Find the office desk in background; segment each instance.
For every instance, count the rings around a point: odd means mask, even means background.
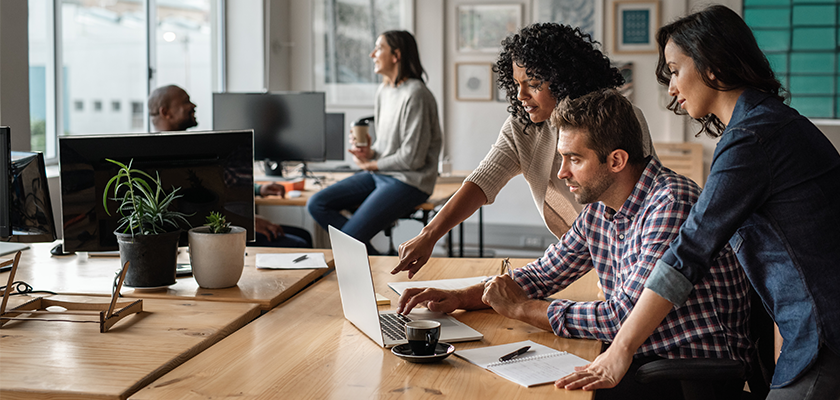
[[[82,323],[30,321],[10,321],[0,329],[0,399],[124,399],[180,364],[204,350],[257,317],[260,311],[257,304],[197,301],[143,299],[143,312],[123,318],[106,333],[100,333],[97,324]],[[108,303],[106,297],[64,296],[52,296],[49,298],[77,302]],[[14,307],[30,298],[22,296],[12,296],[9,306]],[[52,318],[67,318],[56,312]]]
[[[124,297],[135,298],[179,299],[192,300],[256,303],[263,310],[269,310],[296,293],[308,284],[322,276],[328,270],[320,269],[286,270],[259,270],[255,268],[256,253],[280,253],[319,252],[324,253],[327,264],[333,267],[331,250],[315,249],[291,249],[256,247],[247,247],[244,270],[237,286],[221,289],[201,289],[192,276],[178,277],[175,284],[161,290],[142,290],[123,287],[121,293]],[[119,257],[91,257],[81,254],[57,257],[51,256],[49,251],[53,244],[31,244],[30,249],[22,251],[20,264],[15,277],[15,281],[23,281],[32,286],[34,290],[45,290],[63,294],[110,296],[116,271],[121,267]],[[189,263],[189,256],[185,248],[181,248],[178,257],[178,263]],[[5,286],[9,272],[0,273],[0,280]]]
[[[296,206],[305,207],[309,198],[324,187],[353,175],[353,173],[316,173],[321,179],[306,178],[305,183],[305,188],[301,193],[300,197],[257,196],[254,203],[258,206]],[[422,218],[418,220],[425,226],[436,211],[440,209],[457,191],[466,177],[472,171],[455,171],[451,177],[439,177],[432,193],[426,202],[417,207],[417,211],[422,212]],[[479,257],[483,257],[484,253],[483,232],[483,208],[479,208],[478,213],[479,222],[478,237]],[[463,224],[459,224],[459,246],[458,257],[464,257],[464,235]],[[454,233],[450,232],[447,239],[448,253],[449,257],[455,257],[452,237]],[[328,243],[326,233],[322,230],[314,235],[317,242]],[[255,180],[259,183],[265,184],[270,182],[266,176],[261,177],[257,176]]]
[[[397,358],[387,349],[381,348],[343,317],[335,272],[328,276],[136,393],[131,399],[258,398],[322,399],[327,398],[363,399],[376,398],[423,398],[444,396],[454,399],[592,399],[593,392],[567,391],[548,385],[525,388],[454,356],[434,364],[412,364]],[[601,346],[599,341],[561,338],[521,322],[505,318],[490,310],[457,312],[453,316],[485,334],[484,340],[454,344],[457,350],[530,340],[592,360],[599,354]],[[496,274],[500,265],[500,259],[456,259],[434,258],[417,275],[417,280],[469,277]],[[383,309],[394,308],[398,297],[386,284],[391,281],[406,280],[406,274],[394,276],[389,273],[398,260],[394,257],[371,257],[376,291],[393,301]],[[597,289],[593,281],[589,279],[573,289],[576,295],[595,299]],[[512,264],[517,267],[531,260],[517,259]]]

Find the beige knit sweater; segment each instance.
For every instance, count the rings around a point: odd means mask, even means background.
[[[474,183],[480,187],[487,198],[487,204],[492,204],[500,191],[513,177],[522,173],[529,185],[534,202],[548,229],[559,239],[567,231],[582,208],[562,181],[556,176],[563,160],[556,150],[558,138],[558,131],[545,122],[541,126],[531,125],[527,133],[523,132],[524,125],[510,115],[503,125],[497,141],[479,165],[466,180]],[[642,128],[645,144],[645,155],[655,154],[645,118],[640,109],[633,107]]]

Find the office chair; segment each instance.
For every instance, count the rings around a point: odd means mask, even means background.
[[[715,392],[715,388],[731,384],[739,384],[746,376],[750,391],[741,393],[739,399],[764,399],[769,392],[769,386],[775,368],[774,353],[774,323],[764,306],[760,298],[751,286],[750,291],[750,302],[751,308],[749,324],[750,330],[750,337],[755,346],[750,365],[745,365],[739,361],[728,359],[673,359],[653,361],[640,367],[634,377],[637,382],[645,384],[666,380],[679,380],[685,400],[714,399],[722,399],[727,398]]]

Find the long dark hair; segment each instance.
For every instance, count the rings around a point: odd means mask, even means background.
[[[381,35],[391,49],[392,54],[395,54],[396,49],[400,51],[399,66],[397,75],[394,83],[395,85],[408,78],[418,79],[425,82],[425,72],[420,61],[418,48],[414,36],[407,31],[395,30],[383,32]]]
[[[498,82],[499,88],[505,90],[509,101],[508,112],[516,117],[527,126],[533,123],[517,98],[518,88],[513,78],[513,63],[525,68],[528,76],[550,84],[548,88],[553,96],[558,102],[568,97],[576,98],[599,89],[619,87],[624,81],[617,68],[611,66],[609,59],[595,47],[596,42],[578,28],[552,23],[536,23],[523,28],[517,33],[502,40],[502,49],[494,68],[499,77]]]
[[[751,30],[737,13],[722,5],[713,5],[693,14],[689,15],[659,29],[657,36],[659,56],[656,72],[658,82],[665,86],[669,86],[671,75],[664,54],[664,49],[669,40],[679,47],[684,53],[692,59],[706,86],[717,90],[724,91],[750,87],[773,95],[781,101],[785,101],[785,92],[770,66],[769,61],[759,47]],[[697,119],[703,125],[697,136],[704,132],[711,137],[719,137],[726,128],[717,116],[711,114]],[[667,107],[679,115],[685,115],[686,111],[682,110],[674,97]],[[706,72],[712,72],[717,81],[711,81]]]

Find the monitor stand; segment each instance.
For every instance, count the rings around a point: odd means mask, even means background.
[[[75,254],[75,252],[65,252],[63,246],[63,242],[60,242],[50,250],[50,254],[54,256],[66,256]]]

